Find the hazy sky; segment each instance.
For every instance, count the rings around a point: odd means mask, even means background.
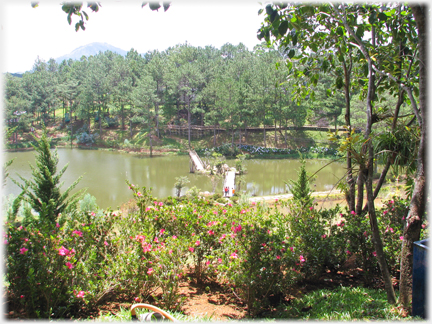
[[[195,0],[173,0],[167,12],[163,12],[163,7],[158,12],[149,10],[148,5],[141,9],[141,1],[101,1],[102,6],[96,14],[86,7],[85,9],[89,16],[85,31],[75,32],[74,25],[78,18],[75,18],[70,26],[66,21],[67,15],[61,9],[60,1],[40,1],[38,8],[31,8],[31,1],[15,0],[2,0],[0,7],[1,72],[23,72],[31,69],[38,55],[44,61],[62,56],[81,46],[94,42],[104,42],[128,51],[133,48],[142,53],[155,49],[164,50],[170,46],[187,42],[194,46],[212,45],[218,48],[228,42],[235,45],[241,42],[251,50],[259,42],[256,35],[264,16],[258,16],[258,10],[263,7],[258,1],[250,0]]]

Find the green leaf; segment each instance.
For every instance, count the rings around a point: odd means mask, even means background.
[[[295,50],[293,49],[291,49],[288,54],[288,56],[290,59],[294,57],[295,53]]]
[[[296,33],[292,36],[292,41],[294,47],[297,43],[298,39],[298,34]]]
[[[318,48],[316,44],[314,43],[310,44],[309,47],[313,50],[311,51],[317,52],[318,50]]]
[[[259,9],[258,14],[259,15],[261,15],[264,10],[265,9],[260,8],[262,9]]]
[[[272,16],[271,15],[273,12],[274,11],[270,4],[268,5],[267,5],[265,9],[268,16]]]
[[[155,2],[151,2],[150,1],[149,6],[152,11],[156,11],[162,6],[159,3]]]
[[[142,8],[147,5],[148,2],[143,2],[142,4]]]
[[[87,7],[92,8],[90,9],[94,12],[98,12],[99,11],[99,7],[100,5],[98,3],[94,2],[88,2],[88,3]]]
[[[388,18],[388,17],[385,13],[381,12],[380,12],[378,16],[378,18],[380,21],[384,21],[385,22]]]
[[[281,22],[278,28],[278,31],[281,36],[285,35],[286,31],[287,33],[288,27],[288,21],[285,20]]]
[[[34,8],[38,7],[39,3],[40,2],[31,2],[32,9],[33,8]]]
[[[376,21],[376,12],[374,11],[372,11],[369,18],[369,23],[373,25]]]

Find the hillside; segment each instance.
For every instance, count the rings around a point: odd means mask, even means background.
[[[98,54],[100,52],[104,53],[106,51],[111,51],[119,54],[125,56],[128,51],[118,48],[106,43],[94,42],[96,43],[91,43],[77,48],[68,54],[62,56],[57,58],[56,61],[59,65],[63,60],[73,59],[71,60],[79,60],[83,56],[89,57],[89,56]]]

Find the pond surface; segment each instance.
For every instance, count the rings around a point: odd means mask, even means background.
[[[88,193],[96,197],[97,204],[102,208],[111,207],[115,209],[132,198],[132,194],[125,181],[126,179],[137,186],[152,187],[152,193],[154,197],[162,198],[175,195],[174,183],[176,177],[187,176],[191,182],[182,191],[183,195],[187,189],[195,186],[203,191],[213,192],[213,186],[211,180],[205,175],[189,173],[189,156],[175,156],[141,157],[130,154],[100,150],[65,149],[58,149],[59,160],[58,171],[68,163],[68,167],[62,178],[64,182],[63,191],[75,181],[80,175],[84,176],[75,189],[86,188]],[[282,159],[270,160],[256,159],[243,162],[248,171],[244,178],[245,182],[240,191],[247,190],[259,196],[285,193],[285,181],[297,179],[301,163],[294,159]],[[31,170],[29,164],[35,165],[35,151],[27,152],[6,152],[3,156],[4,161],[16,158],[9,168],[9,177],[19,180],[17,173],[27,179],[31,178]],[[312,186],[314,191],[329,191],[339,179],[344,176],[345,168],[343,164],[334,162],[317,173],[316,179]],[[310,173],[314,173],[330,162],[329,160],[306,160],[306,170]],[[18,195],[21,191],[9,178],[2,191],[3,196],[11,194]],[[216,187],[216,192],[222,193],[223,182],[221,180]],[[235,166],[235,160],[228,160],[227,165]]]

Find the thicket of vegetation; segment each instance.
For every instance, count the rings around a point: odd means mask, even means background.
[[[275,139],[276,143],[287,143],[286,126],[302,126],[308,124],[334,127],[344,125],[343,109],[344,97],[341,91],[332,87],[332,76],[323,74],[316,85],[314,98],[300,102],[294,93],[296,81],[283,63],[288,56],[284,51],[258,46],[251,51],[241,44],[237,45],[225,44],[219,49],[209,46],[204,48],[181,44],[161,52],[155,51],[140,55],[132,48],[125,57],[109,51],[88,57],[83,57],[78,61],[68,60],[58,64],[52,58],[47,62],[37,59],[32,70],[23,74],[22,79],[7,73],[5,83],[5,117],[7,127],[16,127],[15,134],[29,131],[33,125],[43,122],[47,125],[57,120],[58,129],[65,131],[81,143],[90,143],[95,141],[105,128],[116,126],[123,130],[129,130],[129,141],[137,128],[141,133],[161,137],[161,131],[168,125],[197,126],[207,126],[215,129],[214,146],[216,146],[216,129],[223,128],[231,134],[231,141],[241,144],[241,137],[247,138],[247,127],[272,127],[279,132]],[[353,125],[362,128],[365,120],[359,89],[353,104],[357,113]],[[67,126],[77,118],[84,121],[85,128],[71,130]],[[394,105],[393,98],[389,96],[382,106],[387,109]],[[265,130],[263,136],[264,147],[268,146]]]
[[[16,208],[14,201],[6,208],[7,218],[5,226],[6,272],[7,299],[10,309],[20,310],[22,306],[28,318],[63,318],[83,315],[94,307],[103,303],[111,295],[124,293],[146,303],[156,296],[155,291],[160,289],[161,293],[155,303],[167,310],[178,310],[182,303],[178,282],[188,276],[197,282],[217,283],[231,289],[232,293],[247,306],[248,316],[253,318],[284,300],[288,288],[303,280],[317,280],[324,271],[337,272],[351,255],[355,255],[366,279],[375,277],[379,271],[368,219],[338,206],[331,209],[317,209],[310,197],[308,182],[302,168],[297,182],[293,183],[294,199],[279,203],[283,207],[288,207],[289,213],[282,213],[277,205],[257,204],[244,201],[219,203],[199,196],[192,197],[188,200],[170,197],[160,200],[152,196],[150,190],[127,183],[135,202],[123,211],[101,210],[95,203],[94,198],[87,194],[78,201],[68,200],[62,213],[53,218],[50,213],[52,205],[67,198],[67,193],[62,197],[46,195],[57,190],[58,183],[52,182],[43,187],[29,186],[32,190],[25,189],[21,198],[22,208]],[[378,211],[379,229],[386,247],[386,257],[392,276],[399,271],[401,237],[408,201],[396,197]],[[47,164],[54,166],[51,173],[43,164],[37,164],[34,170],[47,171],[41,174],[43,179],[60,178],[62,173],[55,172],[56,156],[49,149],[49,139],[45,135],[38,141],[39,157],[44,157]],[[34,203],[34,194],[42,202],[38,215],[30,212]],[[29,183],[39,183],[39,175],[35,172]],[[362,318],[371,318],[371,314],[362,314]]]
[[[162,123],[184,124],[188,126],[189,148],[191,124],[221,126],[231,131],[233,143],[235,132],[256,125],[303,125],[316,103],[317,116],[336,119],[343,113],[345,132],[335,134],[331,139],[346,158],[346,180],[339,185],[346,195],[348,209],[341,214],[346,223],[340,223],[333,232],[330,222],[340,211],[317,211],[311,206],[292,204],[288,215],[274,214],[263,206],[252,209],[242,208],[229,215],[228,209],[214,208],[201,199],[183,206],[162,204],[149,209],[150,195],[130,186],[137,198],[138,210],[128,214],[129,221],[139,224],[148,220],[148,229],[139,228],[128,237],[139,241],[141,261],[133,267],[146,270],[148,275],[160,270],[164,279],[158,285],[165,293],[164,300],[169,306],[177,286],[166,283],[181,273],[172,261],[170,268],[149,267],[143,260],[148,260],[152,265],[175,253],[189,255],[197,272],[197,280],[202,277],[205,255],[209,266],[221,258],[221,266],[216,269],[246,303],[252,316],[269,291],[261,285],[265,281],[275,294],[283,290],[282,284],[294,282],[299,275],[312,278],[323,265],[337,267],[343,255],[354,251],[361,256],[366,270],[375,255],[384,282],[389,304],[397,303],[392,281],[395,262],[400,265],[400,301],[406,308],[410,307],[413,243],[420,238],[425,223],[427,195],[426,186],[427,121],[426,106],[426,7],[399,3],[377,4],[297,4],[276,3],[263,7],[264,19],[258,35],[269,47],[259,46],[251,52],[241,46],[224,45],[220,50],[179,45],[162,53],[148,53],[143,57],[131,50],[125,58],[108,52],[74,62],[63,62],[58,68],[52,60],[48,64],[37,61],[33,70],[19,79],[7,75],[6,102],[7,119],[15,131],[39,121],[47,121],[61,104],[65,120],[78,117],[89,122],[96,117],[101,135],[103,121],[108,126],[119,123],[121,128],[137,124],[159,137]],[[375,201],[390,168],[403,170],[407,179],[409,203],[402,203],[405,214],[398,214],[393,221],[386,220],[398,206],[383,211],[376,208]],[[104,240],[103,245],[111,246],[105,235],[114,235],[113,242],[119,242],[115,250],[124,252],[134,247],[117,236],[125,228],[134,228],[121,225],[114,231],[96,230]],[[52,245],[51,253],[64,253],[70,258],[65,265],[68,269],[79,268],[69,247]],[[214,239],[215,233],[228,236],[229,249],[214,255],[207,251],[220,251]],[[356,132],[356,120],[353,107],[356,102],[361,102],[366,118],[361,120],[362,133]],[[393,258],[389,254],[398,237],[386,241],[386,236],[401,230],[399,252]],[[89,258],[100,264],[112,260],[96,250]],[[30,248],[17,243],[10,252],[26,256]],[[93,281],[86,280],[75,286],[81,297]],[[384,164],[377,183],[372,182],[378,161]],[[200,220],[193,219],[195,209],[208,223],[200,229]],[[76,227],[70,232],[65,232],[56,239],[72,234],[81,237],[82,231]],[[372,251],[367,251],[363,237],[371,235]],[[74,274],[64,289],[79,281],[80,273]],[[178,241],[164,236],[166,232],[177,237],[185,233],[185,240]],[[188,209],[181,226],[175,227],[180,215]],[[34,278],[34,268],[29,268],[25,281]],[[251,250],[261,268],[255,268],[251,261]],[[292,247],[292,254],[274,254],[287,248]],[[228,233],[223,225],[230,222],[233,228]],[[20,234],[22,229],[11,226],[10,231]],[[361,241],[356,246],[346,246],[357,239]],[[17,277],[8,278],[13,288]],[[153,218],[146,213],[161,212]],[[338,242],[339,228],[344,238]],[[199,233],[199,241],[189,241]],[[218,214],[218,222],[209,216]],[[68,222],[80,216],[70,215]],[[324,251],[318,247],[330,243]],[[224,214],[231,216],[224,223]],[[327,256],[326,251],[338,251]],[[183,233],[189,228],[195,232]],[[257,276],[260,280],[249,281]],[[86,275],[92,271],[84,269]]]

